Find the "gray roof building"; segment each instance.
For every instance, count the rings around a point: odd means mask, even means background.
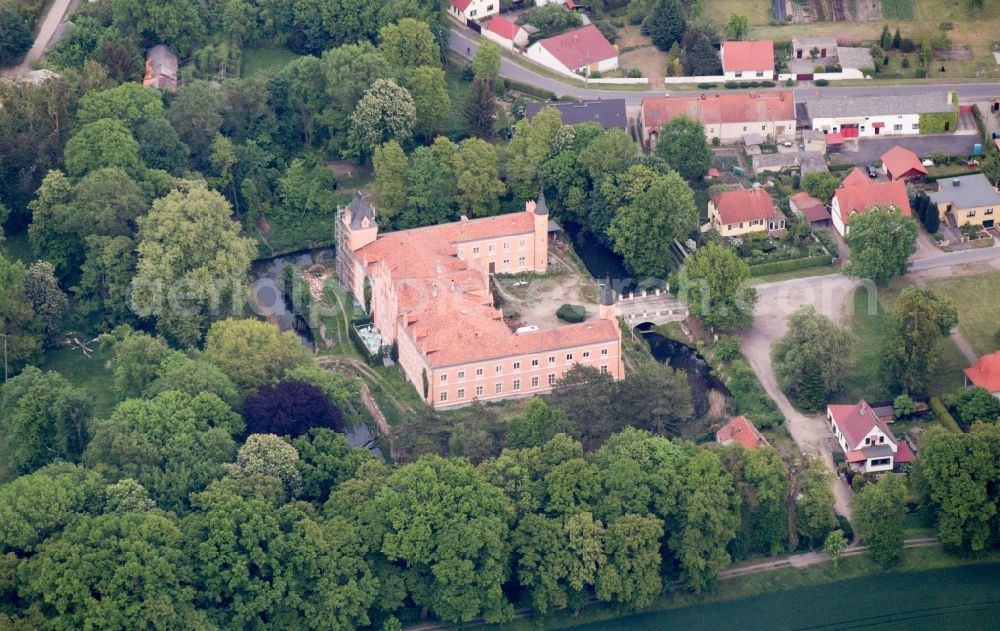
[[[355,194],[349,206],[349,210],[351,214],[351,229],[362,229],[362,219],[367,218],[370,226],[376,225],[374,211],[367,198],[359,189]]]
[[[545,107],[553,107],[560,112],[564,124],[573,125],[588,122],[598,122],[606,129],[615,128],[626,129],[628,121],[626,113],[625,99],[603,99],[579,102],[558,102],[530,103],[526,105],[524,113],[526,118],[531,119]]]
[[[985,176],[981,173],[942,180],[939,180],[939,192],[928,192],[928,197],[937,204],[950,204],[957,210],[971,209],[992,206],[1000,207],[1000,195]]]
[[[950,92],[927,94],[843,97],[808,99],[801,103],[807,119],[826,118],[863,117],[951,112],[957,110],[957,106],[952,102]]]

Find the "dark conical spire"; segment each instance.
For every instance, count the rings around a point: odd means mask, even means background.
[[[548,215],[548,211],[546,203],[544,194],[544,190],[541,190],[538,197],[536,201],[536,206],[534,212],[537,215]]]
[[[607,276],[604,283],[604,287],[601,300],[601,305],[606,306],[610,306],[615,304],[614,294],[611,287],[611,283],[610,276]]]

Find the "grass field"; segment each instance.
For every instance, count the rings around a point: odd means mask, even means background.
[[[78,349],[61,348],[48,351],[39,366],[40,369],[57,371],[73,385],[87,394],[93,407],[91,418],[101,418],[109,415],[115,404],[116,398],[113,393],[113,374],[106,367],[111,355],[96,345],[91,346],[96,350],[89,359]]]
[[[982,355],[998,349],[994,336],[1000,329],[1000,311],[997,307],[1000,302],[1000,272],[991,272],[974,276],[956,277],[930,282],[930,287],[948,296],[955,302],[959,316],[959,330],[977,354]]]
[[[888,20],[911,20],[914,16],[914,11],[913,0],[882,0],[883,10],[883,16]]]
[[[894,295],[891,291],[880,292],[877,314],[868,314],[867,294],[863,291],[855,291],[853,298],[853,318],[850,329],[855,339],[852,353],[853,367],[848,373],[843,386],[832,399],[838,401],[856,401],[863,397],[872,402],[893,398],[895,394],[886,382],[882,369],[882,344],[891,331],[886,307],[891,305]],[[949,338],[941,342],[942,359],[930,379],[934,393],[944,393],[959,389],[963,386],[963,368],[969,364]]]
[[[301,56],[284,48],[262,47],[264,48],[249,49],[244,51],[243,55],[242,76],[247,77],[263,73],[274,73],[280,70],[291,61]]]

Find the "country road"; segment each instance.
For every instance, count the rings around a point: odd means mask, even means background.
[[[938,92],[946,89],[957,90],[963,101],[983,101],[995,96],[1000,96],[1000,81],[976,83],[955,83],[939,82],[917,85],[887,85],[881,82],[873,82],[872,86],[812,88],[794,88],[796,100],[817,96],[828,97],[915,94]],[[501,76],[553,92],[557,95],[587,99],[624,98],[628,105],[639,105],[644,97],[664,95],[669,92],[668,88],[644,90],[621,90],[586,87],[581,81],[574,85],[553,78],[517,63],[505,56],[501,61]],[[457,55],[468,58],[477,50],[480,37],[468,28],[451,22],[450,47]],[[705,92],[728,92],[724,89],[702,91]],[[574,80],[567,78],[570,83]]]
[[[720,573],[719,580],[726,580],[757,573],[768,572],[789,567],[802,568],[826,562],[831,559],[823,552],[808,552],[788,556],[777,559],[731,568]],[[456,627],[453,625],[447,625],[436,622],[427,622],[405,627],[405,631],[445,631]],[[938,539],[934,537],[924,537],[905,540],[903,547],[907,549],[940,545]],[[863,545],[851,545],[843,553],[842,557],[849,557],[862,554],[867,551],[868,547]],[[534,611],[526,608],[515,610],[514,619],[523,619],[533,617]],[[480,617],[460,626],[467,628],[482,626],[486,622]],[[600,601],[592,597],[587,604],[595,604]],[[684,588],[682,583],[675,583],[676,587]]]
[[[75,0],[54,0],[43,19],[40,25],[38,33],[32,46],[22,61],[12,72],[17,77],[21,77],[30,72],[32,64],[40,59],[49,43]]]

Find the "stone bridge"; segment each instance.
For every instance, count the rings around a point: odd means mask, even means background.
[[[623,293],[616,304],[616,314],[626,322],[631,329],[643,323],[648,322],[658,325],[673,321],[681,321],[687,318],[688,310],[686,306],[667,291],[657,289],[633,293]]]

